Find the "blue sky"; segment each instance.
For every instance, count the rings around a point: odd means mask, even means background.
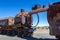
[[[49,2],[51,4],[55,2],[59,2],[60,0],[0,0],[0,18],[3,18],[11,16],[13,17],[17,14],[20,13],[20,9],[22,8],[25,9],[26,13],[27,12],[31,11],[31,8],[36,4],[40,4],[42,8],[43,5],[46,5],[48,8]],[[41,12],[39,13],[40,21],[38,25],[39,26],[48,26],[49,25],[47,19],[47,12]],[[37,21],[37,17],[34,13],[33,18],[34,19],[33,24],[35,25]]]

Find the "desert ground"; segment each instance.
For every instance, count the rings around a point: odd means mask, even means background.
[[[0,40],[58,40],[54,37],[56,36],[53,36],[49,35],[49,29],[47,28],[36,28],[36,29],[33,34],[32,37],[25,37],[23,38],[15,36],[12,36],[0,35]]]

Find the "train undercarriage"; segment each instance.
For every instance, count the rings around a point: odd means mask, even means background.
[[[17,35],[19,37],[26,37],[24,36],[28,37],[26,36],[32,36],[33,35],[33,28],[28,29],[30,28],[23,28],[19,25],[21,24],[15,24],[17,25],[9,26],[0,26],[0,34],[5,35],[12,36],[16,36]],[[30,31],[31,29],[32,31]]]

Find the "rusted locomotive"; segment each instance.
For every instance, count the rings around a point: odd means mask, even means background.
[[[11,35],[23,36],[24,34],[24,36],[29,35],[27,36],[32,36],[33,32],[34,31],[30,32],[28,31],[32,29],[31,26],[32,27],[30,24],[31,27],[29,28],[24,27],[24,25],[22,26],[21,22],[21,18],[20,17],[16,17],[14,18],[9,18],[1,20],[0,21],[0,34],[4,34]],[[49,25],[50,33],[50,35],[53,35],[57,37],[58,38],[60,38],[60,2],[56,2],[58,3],[53,3],[53,4],[48,6],[50,7],[43,10],[44,9],[39,10],[41,9],[37,9],[37,12],[35,8],[33,8],[36,12],[34,13],[38,12],[36,13],[40,12],[47,11],[47,17]],[[33,10],[33,12],[34,12],[34,11]],[[31,13],[32,13],[32,12],[31,11]],[[30,25],[28,25],[28,26],[29,26]],[[23,27],[25,28],[22,28]]]
[[[18,35],[16,36],[21,36],[22,38],[23,35],[26,36],[32,36],[33,32],[29,33],[28,30],[31,29],[33,28],[31,28],[27,29],[29,28],[25,29],[26,28],[23,29],[21,25],[21,24],[20,20],[21,21],[20,17],[14,17],[16,18],[10,17],[5,19],[0,20],[0,34],[13,36]],[[24,26],[24,25],[23,24],[23,26]],[[26,31],[27,31],[27,32],[26,33]],[[28,34],[29,34],[30,35],[28,35]]]
[[[8,17],[10,18],[1,19],[0,22],[0,34],[10,34],[8,33],[12,34],[12,31],[15,30],[16,32],[14,25],[13,27],[14,23],[14,18],[12,17]]]
[[[54,4],[50,5],[47,12],[48,12],[47,15],[48,21],[49,23],[50,35],[53,35],[57,37],[55,38],[60,38],[60,2],[56,2],[58,3],[52,3]]]

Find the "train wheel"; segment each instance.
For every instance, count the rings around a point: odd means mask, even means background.
[[[5,31],[3,29],[2,31],[2,35],[4,35]]]
[[[56,39],[60,39],[60,35],[58,35],[54,37],[58,38]]]
[[[9,31],[8,29],[6,35],[9,35]]]
[[[7,31],[5,30],[4,30],[3,33],[5,36]]]
[[[15,30],[11,30],[11,35],[14,36],[16,35],[16,31]]]
[[[28,36],[30,37],[34,34],[32,32],[27,34],[29,35]]]
[[[16,34],[14,30],[10,30],[8,33],[9,36],[15,36]]]
[[[3,30],[2,31],[1,29],[0,34],[3,34]]]
[[[22,32],[20,31],[18,31],[17,34],[18,37],[21,37],[22,36]]]

